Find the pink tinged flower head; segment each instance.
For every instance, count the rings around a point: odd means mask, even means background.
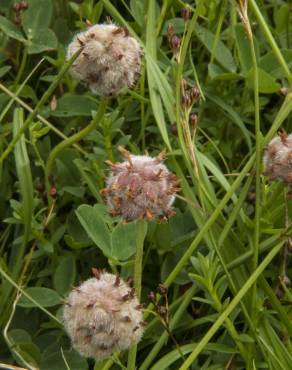
[[[157,216],[163,218],[167,218],[173,213],[172,207],[178,187],[178,181],[175,175],[171,173],[163,163],[163,152],[155,158],[143,155],[133,155],[122,148],[122,153],[127,161],[120,163],[110,163],[111,171],[106,181],[107,185],[103,192],[105,195],[112,214],[117,215],[121,215],[125,220],[129,221],[142,218],[150,219]]]
[[[81,53],[71,67],[71,73],[73,77],[87,85],[95,94],[103,96],[108,96],[116,94],[124,87],[133,87],[136,81],[140,75],[142,50],[137,40],[129,35],[127,30],[114,24],[98,24],[89,28],[85,31],[78,33],[68,47],[67,54],[67,59],[70,59],[79,48],[83,48]]]
[[[287,132],[281,131],[278,136],[271,140],[271,141],[267,146],[263,157],[263,161],[265,169],[265,175],[269,177],[272,180],[278,180],[288,184],[292,184],[292,134],[287,135]]]
[[[99,361],[109,357],[115,352],[126,350],[139,342],[142,336],[144,328],[142,317],[141,306],[132,288],[118,276],[92,268],[95,278],[90,278],[77,287],[72,290],[66,301],[63,312],[63,319],[65,328],[72,342],[73,348],[83,356],[88,357],[92,357]]]

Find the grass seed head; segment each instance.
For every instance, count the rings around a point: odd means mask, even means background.
[[[266,148],[263,158],[263,162],[265,167],[265,175],[269,177],[272,180],[278,180],[283,182],[286,184],[292,184],[292,134],[288,135],[285,131],[280,131],[278,136],[271,140],[271,141]]]
[[[153,158],[145,155],[135,156],[124,150],[123,155],[128,159],[124,162],[111,165],[111,172],[107,179],[106,195],[108,204],[112,213],[116,215],[120,215],[127,221],[143,218],[151,219],[157,216],[162,217],[169,217],[172,213],[172,207],[175,197],[175,193],[179,190],[177,187],[177,180],[175,175],[171,173],[163,163],[163,154]]]
[[[110,357],[114,352],[124,350],[139,342],[143,334],[142,315],[141,310],[137,310],[139,302],[132,289],[119,276],[95,269],[94,270],[94,277],[87,280],[80,285],[77,289],[73,289],[66,300],[63,311],[64,326],[72,342],[73,347],[82,355],[86,357],[94,357],[97,361]],[[128,300],[122,299],[128,294]]]
[[[81,46],[83,50],[71,67],[71,73],[73,77],[87,85],[93,93],[103,96],[110,96],[115,94],[125,87],[133,87],[140,74],[142,49],[136,39],[130,36],[127,30],[114,24],[98,24],[88,28],[86,31],[78,33],[68,47],[67,56],[69,60]]]

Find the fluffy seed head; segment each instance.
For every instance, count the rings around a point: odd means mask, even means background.
[[[95,277],[87,280],[78,287],[73,289],[69,295],[64,306],[63,315],[64,325],[67,332],[72,341],[72,344],[75,350],[85,357],[94,357],[97,361],[110,357],[114,352],[128,349],[131,346],[139,342],[143,333],[143,325],[141,308],[133,290],[122,279],[115,275],[95,269],[93,269]]]
[[[111,172],[107,179],[107,186],[104,190],[111,213],[115,215],[121,215],[127,221],[144,218],[150,219],[156,216],[166,218],[172,214],[172,205],[175,198],[175,194],[178,190],[178,181],[175,175],[171,173],[163,163],[163,153],[154,158],[144,155],[140,156],[132,155],[123,148],[122,153],[127,159],[125,162],[114,164],[110,162]]]
[[[266,148],[263,158],[263,162],[265,167],[265,175],[269,177],[272,180],[279,180],[287,184],[292,184],[292,134],[287,135],[283,130],[281,133],[270,142]]]
[[[82,46],[83,50],[71,67],[71,73],[73,77],[84,83],[91,89],[93,93],[103,96],[109,96],[115,94],[124,87],[132,87],[135,83],[140,74],[142,49],[136,39],[130,36],[127,30],[114,24],[97,24],[87,29],[86,31],[78,33],[68,47],[67,56],[69,60],[77,50]]]

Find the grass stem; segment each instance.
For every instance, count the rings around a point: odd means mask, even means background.
[[[144,220],[138,220],[137,223],[138,231],[138,235],[136,245],[136,249],[134,267],[134,282],[135,292],[139,300],[140,299],[141,293],[142,274],[143,258],[143,250],[144,240],[146,235],[147,229],[147,222]],[[136,361],[137,345],[134,345],[129,351],[127,369],[130,370],[136,370]]]
[[[213,336],[224,322],[227,318],[237,306],[241,300],[249,290],[254,284],[254,283],[259,277],[268,265],[282,248],[284,241],[276,245],[269,253],[238,292],[231,302],[218,318],[195,348],[191,354],[184,363],[178,370],[187,370],[196,359],[201,352],[209,342]]]
[[[21,137],[22,135],[36,117],[40,110],[50,97],[59,84],[60,81],[82,51],[81,47],[72,57],[71,59],[64,64],[57,76],[38,102],[36,106],[33,111],[29,115],[25,121],[22,127],[17,134],[11,141],[0,157],[0,165],[13,149],[15,145]]]

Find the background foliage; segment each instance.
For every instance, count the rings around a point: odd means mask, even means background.
[[[1,0],[0,5],[0,176],[0,215],[1,219],[0,254],[1,291],[0,322],[2,333],[0,340],[0,361],[44,370],[83,369],[93,366],[72,350],[61,323],[61,305],[72,286],[89,277],[92,266],[119,272],[125,278],[132,275],[137,236],[137,223],[121,224],[119,219],[110,217],[100,193],[108,171],[104,160],[121,161],[117,147],[121,145],[138,154],[146,150],[154,156],[166,147],[168,167],[181,179],[181,193],[175,204],[176,215],[167,222],[149,221],[144,246],[142,285],[142,301],[148,303],[147,295],[163,281],[168,286],[169,324],[166,331],[162,319],[149,308],[144,312],[147,325],[143,339],[139,345],[136,365],[138,369],[291,369],[291,301],[289,253],[291,253],[289,209],[291,205],[289,192],[280,183],[269,183],[262,174],[261,156],[264,147],[281,126],[291,132],[292,96],[290,92],[292,57],[291,1],[249,1],[248,17],[238,15],[238,9],[244,13],[244,2],[220,0],[188,2],[193,16],[185,23],[180,12],[188,3],[180,0],[80,1],[28,0],[28,9],[16,13],[13,0]],[[71,79],[64,66],[66,46],[76,31],[86,28],[86,19],[93,23],[104,22],[107,16],[126,27],[142,41],[145,54],[141,79],[134,91],[126,91],[110,101],[97,127],[81,141],[58,153],[49,182],[45,183],[47,157],[57,144],[86,126],[101,100]],[[198,86],[201,99],[186,113],[181,105],[181,82],[183,78],[192,86]],[[127,355],[95,364],[95,370],[127,368]],[[167,28],[170,23],[181,41],[179,54],[175,56],[167,40]],[[192,127],[188,120],[189,113],[198,115]]]

